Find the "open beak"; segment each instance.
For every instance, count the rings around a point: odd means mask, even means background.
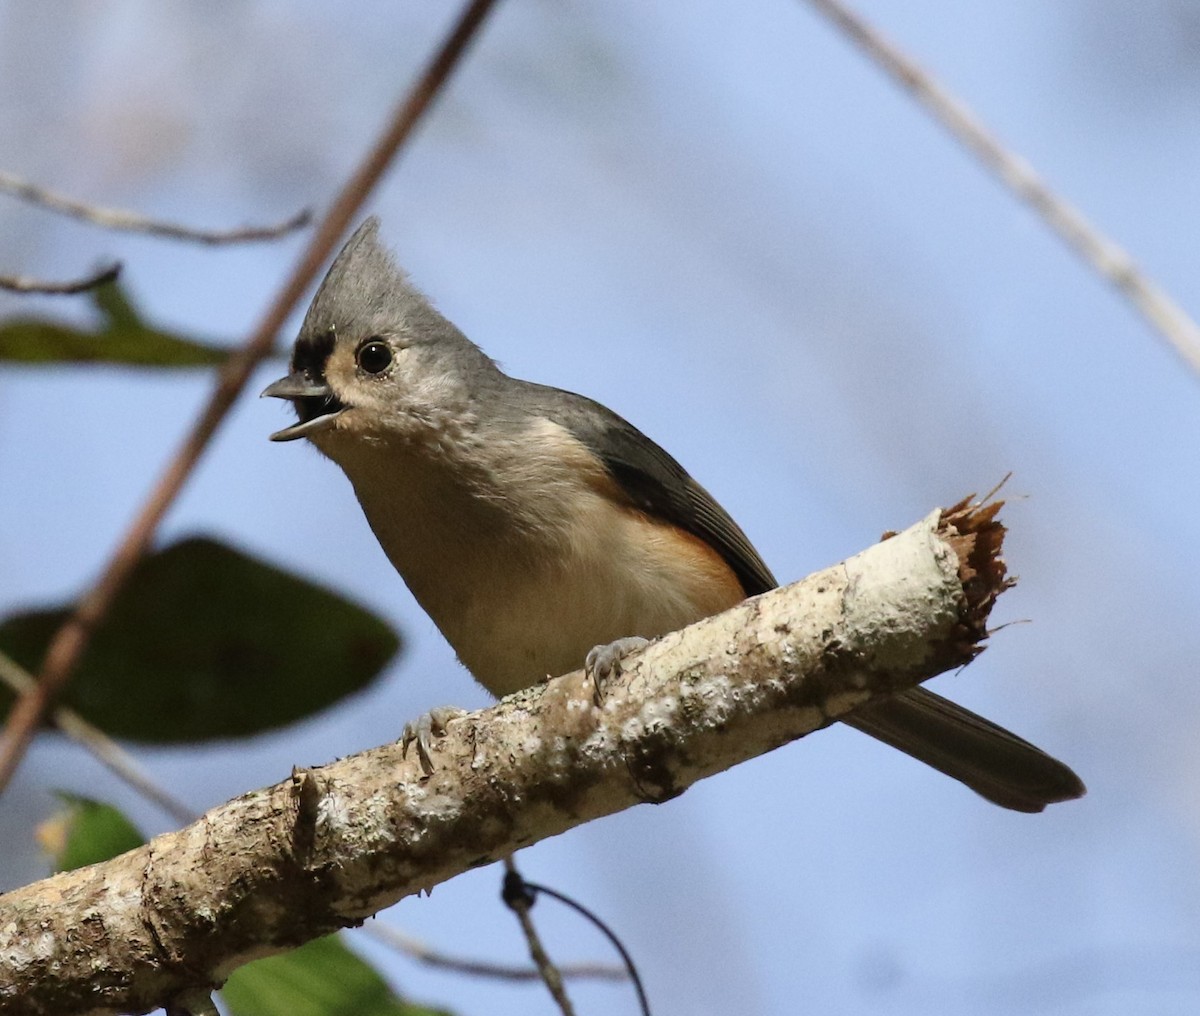
[[[289,441],[310,436],[331,426],[346,407],[336,397],[325,381],[315,381],[303,371],[297,371],[276,381],[263,390],[260,397],[273,397],[291,400],[300,418],[300,422],[269,435],[272,441]]]

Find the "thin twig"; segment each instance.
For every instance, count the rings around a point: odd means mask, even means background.
[[[62,733],[85,748],[91,755],[144,798],[152,802],[181,824],[188,824],[198,817],[197,813],[157,784],[132,756],[122,748],[108,735],[67,707],[57,706],[50,713],[50,719]],[[23,694],[36,686],[36,679],[0,650],[0,680],[16,694]]]
[[[529,966],[505,964],[449,955],[435,950],[419,940],[390,925],[375,921],[364,925],[358,931],[424,964],[466,975],[507,981],[524,982],[540,979],[542,975],[538,969]],[[562,964],[558,969],[564,979],[595,979],[611,981],[625,981],[628,976],[625,969],[619,965],[594,963]]]
[[[173,503],[217,429],[259,363],[272,349],[274,339],[362,205],[443,85],[493,5],[495,0],[470,0],[444,44],[389,121],[383,133],[339,193],[280,292],[247,342],[221,365],[210,400],[116,548],[95,585],[81,599],[72,616],[58,629],[47,650],[37,687],[22,695],[11,710],[0,745],[0,792],[6,787],[50,704],[68,682],[95,631],[150,544],[162,518]]]
[[[550,887],[523,880],[524,889],[528,892],[547,895],[573,910],[589,922],[606,937],[622,958],[627,973],[634,986],[642,1016],[651,1016],[650,1006],[641,978],[631,954],[615,931],[594,912],[573,898]]]
[[[973,503],[980,505],[990,504],[1013,476],[1013,471],[1010,470],[981,498]]]
[[[1161,288],[1140,269],[1127,252],[1092,225],[1079,210],[1054,194],[1025,160],[1006,149],[971,110],[883,36],[837,0],[807,0],[834,23],[899,84],[909,91],[950,134],[979,158],[1016,196],[1028,203],[1059,236],[1097,272],[1121,292],[1194,372],[1200,373],[1200,326]]]
[[[91,290],[102,284],[113,281],[119,276],[122,267],[119,262],[115,262],[89,275],[74,280],[60,281],[53,281],[24,276],[16,276],[0,275],[0,288],[12,292],[57,295],[69,295]]]
[[[566,993],[561,972],[548,957],[530,915],[531,901],[519,893],[510,897],[506,894],[505,901],[516,914],[527,942],[531,958],[536,966],[540,976],[564,1016],[574,1016],[574,1008]],[[503,860],[507,872],[520,878],[513,859],[510,855]]]
[[[96,224],[107,229],[134,232],[210,245],[228,244],[276,239],[309,224],[312,218],[312,212],[306,209],[277,224],[264,226],[250,226],[224,230],[204,230],[155,219],[130,211],[97,206],[78,201],[4,171],[0,171],[0,190],[42,208]]]

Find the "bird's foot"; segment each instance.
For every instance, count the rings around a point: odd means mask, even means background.
[[[432,740],[445,734],[447,724],[452,720],[467,714],[466,711],[457,707],[448,706],[434,708],[420,716],[415,722],[411,721],[405,724],[401,737],[402,757],[406,758],[409,747],[415,742],[419,761],[425,776],[433,775],[434,769],[432,758]]]
[[[594,691],[594,700],[598,706],[603,702],[603,687],[605,682],[620,675],[622,668],[622,661],[627,655],[646,646],[650,641],[637,635],[618,639],[610,643],[593,647],[588,653],[585,660],[585,673],[592,680]]]

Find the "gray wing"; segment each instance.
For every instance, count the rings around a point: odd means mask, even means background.
[[[1048,804],[1079,797],[1086,791],[1081,781],[1067,766],[1009,731],[920,686],[842,716],[842,721],[954,778],[996,804],[1020,812],[1039,812]],[[521,381],[524,392],[536,402],[540,412],[568,430],[598,456],[636,508],[690,532],[717,550],[735,573],[749,597],[776,587],[776,580],[737,524],[673,457],[621,417],[590,399],[552,388]]]
[[[703,487],[669,454],[626,420],[597,402],[580,395],[522,381],[526,393],[534,397],[542,414],[566,429],[598,457],[634,506],[648,515],[667,521],[694,535],[718,552],[737,576],[747,597],[756,595],[778,586],[774,576],[739,526]]]

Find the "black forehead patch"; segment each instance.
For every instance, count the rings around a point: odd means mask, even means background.
[[[335,330],[331,328],[313,335],[303,335],[297,339],[293,350],[291,366],[292,371],[302,371],[312,379],[324,377],[325,366],[334,348],[336,340]]]

